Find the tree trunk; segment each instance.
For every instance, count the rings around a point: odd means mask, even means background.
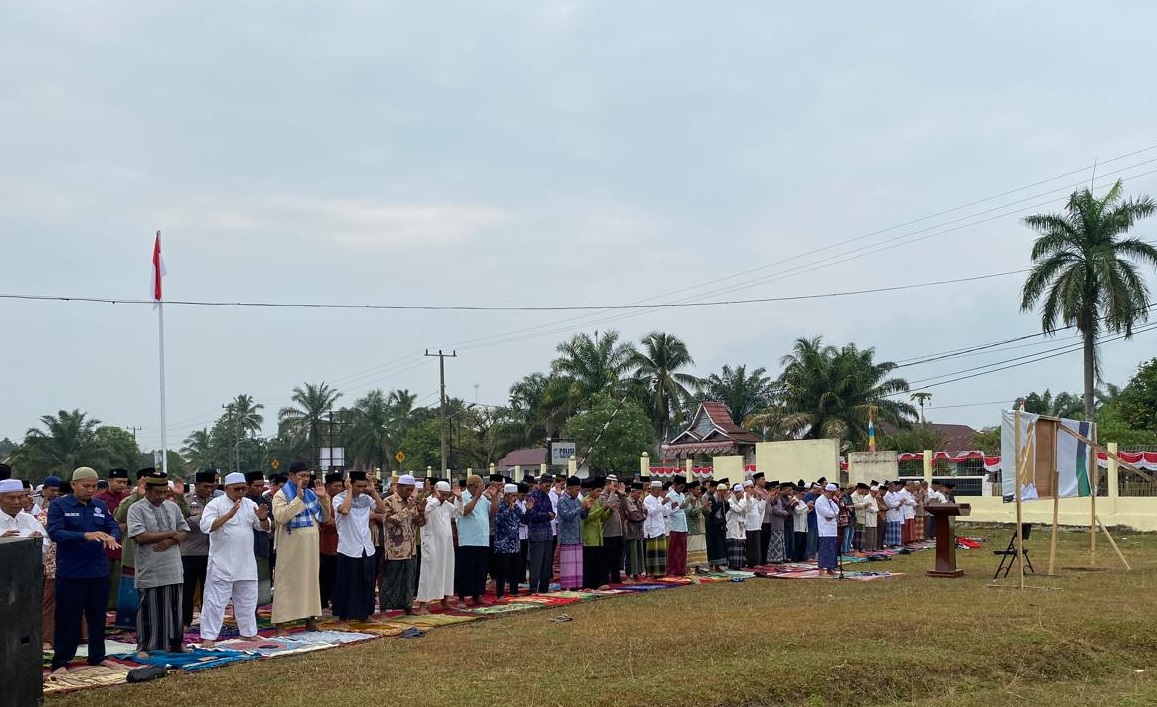
[[[1084,412],[1086,421],[1090,422],[1094,420],[1095,365],[1095,340],[1091,331],[1087,330],[1083,334],[1084,342],[1083,356],[1084,362]]]

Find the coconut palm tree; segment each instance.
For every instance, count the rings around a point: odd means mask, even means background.
[[[1150,196],[1124,200],[1120,180],[1101,198],[1096,198],[1089,189],[1073,192],[1062,214],[1038,214],[1024,218],[1025,224],[1040,235],[1034,243],[1031,254],[1033,266],[1022,288],[1021,311],[1030,311],[1040,302],[1042,330],[1051,335],[1062,328],[1075,327],[1082,337],[1083,345],[1085,419],[1093,420],[1095,404],[1095,385],[1100,373],[1097,339],[1103,333],[1122,333],[1130,339],[1135,325],[1148,320],[1149,292],[1139,265],[1157,266],[1157,248],[1140,239],[1123,237],[1137,220],[1152,215],[1157,206]]]
[[[887,377],[897,366],[891,362],[875,362],[873,348],[862,350],[850,343],[838,349],[822,343],[821,337],[797,339],[790,354],[782,358],[783,370],[778,381],[777,403],[781,410],[780,422],[791,435],[808,439],[831,438],[845,440],[853,445],[867,442],[868,408],[877,407],[877,419],[889,422],[898,427],[907,427],[917,416],[915,408],[908,403],[895,400],[892,396],[908,392],[908,383],[902,379]]]
[[[321,424],[324,416],[332,410],[335,403],[342,396],[341,392],[330,387],[324,381],[318,384],[305,384],[294,388],[291,398],[293,404],[279,410],[279,423],[283,432],[293,437],[307,442],[315,457],[322,444]]]
[[[180,453],[185,461],[191,468],[199,470],[209,468],[214,465],[214,445],[211,433],[206,427],[191,433],[184,441]]]
[[[745,365],[738,365],[733,368],[725,363],[719,373],[712,373],[703,380],[697,397],[701,401],[719,401],[725,404],[734,421],[739,424],[753,423],[757,426],[767,426],[760,423],[770,422],[764,419],[754,420],[748,419],[768,408],[772,399],[773,384],[764,367],[758,367],[748,373]]]
[[[622,380],[632,369],[636,352],[632,344],[621,342],[619,334],[613,330],[601,334],[596,331],[593,335],[579,334],[557,346],[558,357],[552,362],[552,372],[571,379],[584,401],[601,392],[616,392],[621,389]]]
[[[76,409],[72,411],[61,410],[55,415],[46,415],[39,418],[43,429],[33,428],[27,431],[23,445],[15,452],[20,465],[35,471],[69,472],[80,466],[104,466],[105,455],[95,434],[102,422]]]
[[[362,469],[376,467],[388,468],[392,450],[390,425],[393,421],[393,411],[391,407],[391,397],[378,388],[358,399],[346,417],[350,422],[345,438],[352,463]]]
[[[264,423],[264,417],[259,411],[265,407],[261,404],[254,402],[253,397],[247,394],[239,394],[236,398],[226,405],[226,410],[230,418],[230,423],[238,430],[240,437],[253,437],[259,433]]]
[[[632,362],[636,377],[645,383],[644,394],[644,409],[649,411],[659,439],[668,440],[671,422],[685,409],[692,396],[692,392],[701,382],[694,376],[678,370],[694,364],[685,343],[675,335],[661,332],[652,332],[641,339],[642,350],[636,352]]]
[[[932,399],[933,394],[925,391],[926,392],[918,392],[910,394],[910,400],[917,402],[920,408],[920,422],[925,424],[926,420],[924,412],[925,404]]]

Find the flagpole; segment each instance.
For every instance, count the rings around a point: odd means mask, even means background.
[[[158,302],[159,359],[160,397],[161,450],[162,454],[162,470],[167,476],[167,462],[166,414],[165,373],[164,332],[163,302]]]
[[[160,241],[161,233],[158,229],[155,238],[153,257],[153,295],[158,315],[159,357],[159,384],[160,406],[161,444],[161,469],[167,475],[168,470],[167,447],[165,373],[164,329],[162,283],[164,268]]]

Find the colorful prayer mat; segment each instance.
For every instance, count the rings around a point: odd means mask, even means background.
[[[374,635],[349,631],[305,631],[291,634],[282,638],[297,643],[317,643],[338,645],[359,642],[375,638]]]
[[[466,610],[482,616],[490,616],[508,614],[540,608],[540,606],[532,603],[519,602],[497,605],[476,607]]]
[[[394,623],[404,624],[408,626],[433,627],[450,625],[468,622],[477,620],[477,616],[467,616],[447,614],[430,614],[426,615],[402,615],[392,618],[389,622]]]

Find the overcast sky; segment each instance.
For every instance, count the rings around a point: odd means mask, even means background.
[[[572,305],[784,297],[890,287],[1027,268],[1032,234],[1018,222],[1027,213],[1057,209],[1098,159],[1098,186],[1123,175],[1128,193],[1157,192],[1157,149],[1114,160],[1156,144],[1152,2],[794,3],[278,2],[0,4],[0,231],[4,294],[146,298],[154,230],[163,230],[167,299],[367,304]],[[430,312],[165,307],[170,447],[219,416],[221,404],[244,391],[266,406],[267,432],[296,384],[326,380],[344,391],[346,405],[373,387],[411,389],[423,405],[437,402],[437,365],[424,348],[457,348],[460,357],[446,363],[449,394],[488,404],[503,403],[512,380],[549,366],[556,343],[576,332],[617,328],[627,339],[664,329],[685,338],[702,376],[728,363],[779,369],[778,361],[799,335],[876,347],[880,359],[900,361],[1036,332],[1039,318],[1017,312],[1022,274],[966,283],[845,298],[637,312]],[[44,414],[79,407],[109,424],[139,427],[142,447],[160,445],[156,313],[146,306],[0,300],[6,345],[0,349],[0,435],[18,439]],[[932,388],[932,421],[996,425],[1001,407],[1030,389],[1080,390],[1081,358],[1076,354]],[[898,373],[914,383],[1070,342],[1070,338],[903,368]],[[1120,385],[1155,348],[1157,331],[1103,348],[1107,379]],[[1136,231],[1154,241],[1157,218]]]

